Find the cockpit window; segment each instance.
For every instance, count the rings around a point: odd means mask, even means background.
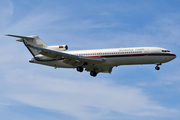
[[[162,50],[162,52],[171,52],[168,50]]]

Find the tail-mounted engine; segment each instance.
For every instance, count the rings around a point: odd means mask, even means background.
[[[69,48],[68,47],[67,45],[57,45],[55,46],[49,46],[45,49],[48,49],[58,51],[65,51]]]

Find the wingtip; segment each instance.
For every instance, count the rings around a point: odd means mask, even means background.
[[[4,34],[5,36],[9,36],[9,34]]]

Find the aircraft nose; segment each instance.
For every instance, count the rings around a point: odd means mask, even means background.
[[[177,57],[174,53],[173,55],[173,59],[175,59]]]

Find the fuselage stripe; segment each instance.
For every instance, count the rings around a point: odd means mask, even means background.
[[[144,56],[177,56],[174,54],[163,54],[154,53],[150,54],[132,54],[118,55],[107,55],[93,56],[87,56],[90,57],[131,57]]]
[[[88,57],[103,57],[107,58],[116,57],[133,57],[146,56],[177,56],[174,54],[169,54],[165,53],[167,54],[159,53],[152,53],[146,54],[142,53],[144,54],[131,54],[117,55],[107,55],[93,56],[85,56]],[[67,58],[62,57],[64,58],[60,58],[59,60],[63,60]]]

